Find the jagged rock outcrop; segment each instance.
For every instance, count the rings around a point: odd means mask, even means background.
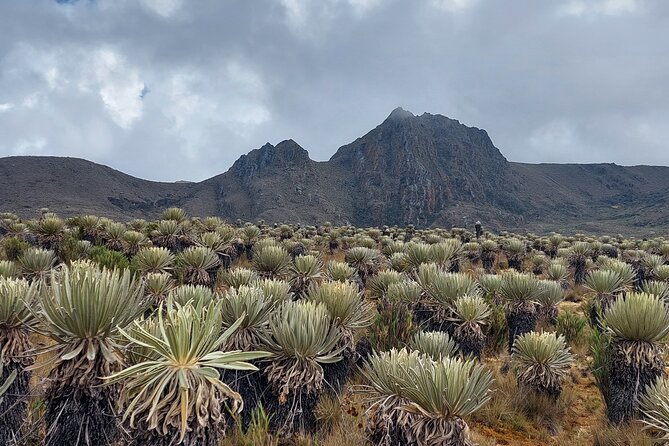
[[[340,221],[348,221],[348,214],[344,215],[342,210],[349,206],[345,197],[338,196],[338,188],[342,184],[340,172],[329,170],[323,164],[310,159],[307,151],[292,140],[286,140],[274,146],[269,143],[243,156],[225,173],[204,182],[203,186],[214,187],[218,214],[253,221],[262,219],[271,222],[292,222],[301,223],[320,222],[330,219]]]
[[[276,147],[269,143],[267,143],[260,148],[253,150],[247,154],[240,157],[231,167],[230,172],[238,178],[244,181],[249,182],[261,175],[267,170],[285,169],[289,170],[308,169],[313,162],[309,157],[308,152],[291,139],[279,143]]]

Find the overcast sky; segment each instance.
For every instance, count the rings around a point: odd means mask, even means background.
[[[83,157],[140,177],[155,180],[200,180],[226,171],[240,155],[267,143],[293,138],[317,160],[327,160],[336,150],[375,127],[398,105],[417,114],[427,112],[444,115],[487,130],[496,146],[512,162],[604,162],[669,165],[669,1],[635,0],[183,0],[1,0],[0,5],[0,155],[55,155]]]

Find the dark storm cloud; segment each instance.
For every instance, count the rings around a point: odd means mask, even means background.
[[[0,2],[0,155],[45,154],[84,157],[145,178],[160,180],[202,179],[225,171],[240,155],[265,143],[292,138],[309,150],[313,159],[327,160],[336,149],[376,126],[398,104],[416,113],[440,113],[486,130],[508,160],[532,162],[606,162],[669,165],[669,92],[665,84],[669,74],[666,44],[669,39],[669,6],[663,1],[623,0],[508,1],[478,0],[301,0],[261,1],[109,0],[62,2]]]

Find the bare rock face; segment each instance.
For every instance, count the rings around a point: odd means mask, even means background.
[[[230,170],[232,174],[245,181],[250,181],[268,172],[284,169],[294,170],[297,169],[308,169],[313,162],[309,157],[308,152],[292,140],[286,140],[274,146],[269,143],[239,158],[233,165]]]
[[[503,203],[503,211],[516,212],[520,206],[510,195],[503,192],[512,178],[508,162],[494,145],[484,130],[465,126],[454,120],[438,115],[425,114],[416,116],[398,107],[380,126],[350,144],[340,148],[329,162],[343,166],[353,174],[357,191],[356,214],[364,224],[413,224],[427,227],[441,218],[444,210],[459,204],[485,206],[499,202]]]

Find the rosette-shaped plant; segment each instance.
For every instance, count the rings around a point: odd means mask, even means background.
[[[291,258],[286,249],[280,246],[273,245],[256,247],[253,254],[253,263],[256,270],[262,277],[280,279],[286,277],[290,270]]]
[[[541,290],[537,298],[539,303],[538,314],[539,318],[546,322],[547,324],[552,325],[556,323],[558,315],[558,305],[565,299],[565,291],[559,283],[548,280],[540,280],[539,282]]]
[[[465,295],[456,299],[452,306],[452,314],[450,321],[454,324],[452,332],[453,337],[456,342],[461,353],[466,356],[472,355],[476,358],[480,358],[486,339],[482,328],[491,312],[491,308],[482,297],[475,295]]]
[[[421,331],[414,334],[408,343],[408,347],[412,350],[418,351],[420,353],[428,356],[434,360],[438,360],[449,357],[454,357],[458,352],[458,347],[455,341],[445,332],[425,332]]]
[[[176,259],[176,263],[178,267],[179,275],[185,284],[207,286],[215,289],[217,272],[220,265],[219,259],[215,252],[206,247],[200,246],[193,246],[186,249],[179,254]]]
[[[409,381],[405,391],[409,402],[405,409],[414,419],[406,433],[409,444],[432,446],[474,446],[468,426],[464,419],[478,410],[489,401],[490,387],[493,381],[492,374],[484,366],[473,360],[464,361],[458,358],[446,358],[409,370]]]
[[[369,384],[361,389],[367,396],[369,407],[367,411],[367,429],[374,444],[385,446],[400,444],[463,446],[474,445],[464,418],[479,409],[490,399],[489,392],[493,379],[491,373],[475,361],[452,358],[443,358],[436,361],[416,351],[411,352],[401,349],[371,355],[361,371]]]
[[[135,254],[130,265],[131,269],[142,275],[150,273],[170,273],[174,266],[174,261],[175,259],[171,252],[166,248],[160,247],[144,247]]]
[[[117,386],[102,386],[102,377],[107,376],[118,370],[122,363],[120,328],[126,327],[145,310],[142,282],[134,280],[129,270],[102,270],[89,266],[83,265],[78,267],[66,268],[52,274],[51,286],[43,288],[40,308],[37,312],[40,333],[51,338],[55,342],[47,349],[56,353],[45,394],[46,410],[45,414],[46,428],[45,444],[97,445],[112,443],[117,436],[118,429],[114,405],[119,396]]]
[[[32,347],[29,337],[29,330],[34,327],[36,321],[33,312],[33,308],[37,303],[38,292],[36,283],[30,284],[22,279],[15,279],[0,277],[0,367],[2,371],[0,375],[0,385],[4,385],[6,394],[0,403],[0,444],[10,445],[18,444],[18,440],[21,436],[21,427],[25,421],[29,397],[29,387],[31,372],[26,369],[34,363],[34,357],[30,352]]]
[[[656,296],[643,293],[631,293],[617,299],[604,314],[603,321],[606,330],[611,337],[611,342],[606,353],[606,362],[608,373],[608,389],[606,389],[607,413],[610,421],[616,424],[634,418],[637,409],[640,396],[646,386],[653,384],[662,373],[665,365],[661,348],[669,333],[669,311],[662,300]]]
[[[598,270],[589,272],[585,279],[586,288],[590,291],[593,296],[589,306],[590,318],[592,326],[601,329],[600,318],[624,289],[624,280],[618,272],[606,269],[608,270]]]
[[[373,316],[373,306],[365,301],[354,283],[347,282],[325,282],[318,286],[312,287],[308,293],[307,299],[313,302],[323,304],[327,309],[335,326],[339,330],[340,344],[336,347],[344,347],[341,351],[342,360],[335,363],[324,365],[326,379],[334,391],[338,392],[352,373],[353,364],[356,359],[356,333],[360,330],[371,325]]]
[[[270,317],[268,334],[265,339],[264,348],[274,354],[265,369],[265,373],[272,391],[264,393],[264,405],[274,415],[272,422],[275,429],[286,434],[303,431],[312,431],[315,426],[314,410],[318,397],[324,392],[326,384],[323,364],[336,363],[342,359],[341,353],[344,348],[341,338],[341,332],[332,319],[326,305],[313,301],[286,301]]]
[[[322,263],[317,256],[309,255],[302,255],[296,257],[289,269],[290,271],[290,275],[289,284],[290,282],[292,292],[299,297],[303,297],[310,286],[315,283],[321,276]]]
[[[568,372],[574,358],[569,351],[563,336],[548,332],[543,333],[529,332],[518,337],[513,347],[511,359],[518,375],[518,383],[522,388],[555,398],[559,397],[562,387],[562,381]]]
[[[645,391],[640,397],[639,406],[642,417],[641,420],[645,425],[645,429],[649,430],[656,434],[658,438],[658,443],[666,444],[669,440],[669,379],[660,377],[654,384],[646,386]]]
[[[123,411],[123,417],[134,431],[130,442],[134,445],[198,445],[213,446],[218,445],[225,432],[225,421],[226,409],[235,414],[243,408],[242,398],[219,378],[219,370],[258,370],[249,361],[267,356],[265,351],[219,351],[242,322],[241,318],[222,333],[221,303],[212,303],[198,310],[189,303],[184,306],[168,303],[166,310],[158,313],[153,330],[136,322],[131,330],[120,330],[130,343],[130,349],[134,346],[149,352],[146,358],[106,378],[108,384],[121,386],[119,405]]]
[[[506,318],[509,331],[509,351],[510,353],[516,337],[534,330],[536,325],[537,315],[536,306],[541,290],[538,280],[533,276],[517,273],[504,274],[504,279],[500,289],[500,293],[504,300],[506,308]]]

